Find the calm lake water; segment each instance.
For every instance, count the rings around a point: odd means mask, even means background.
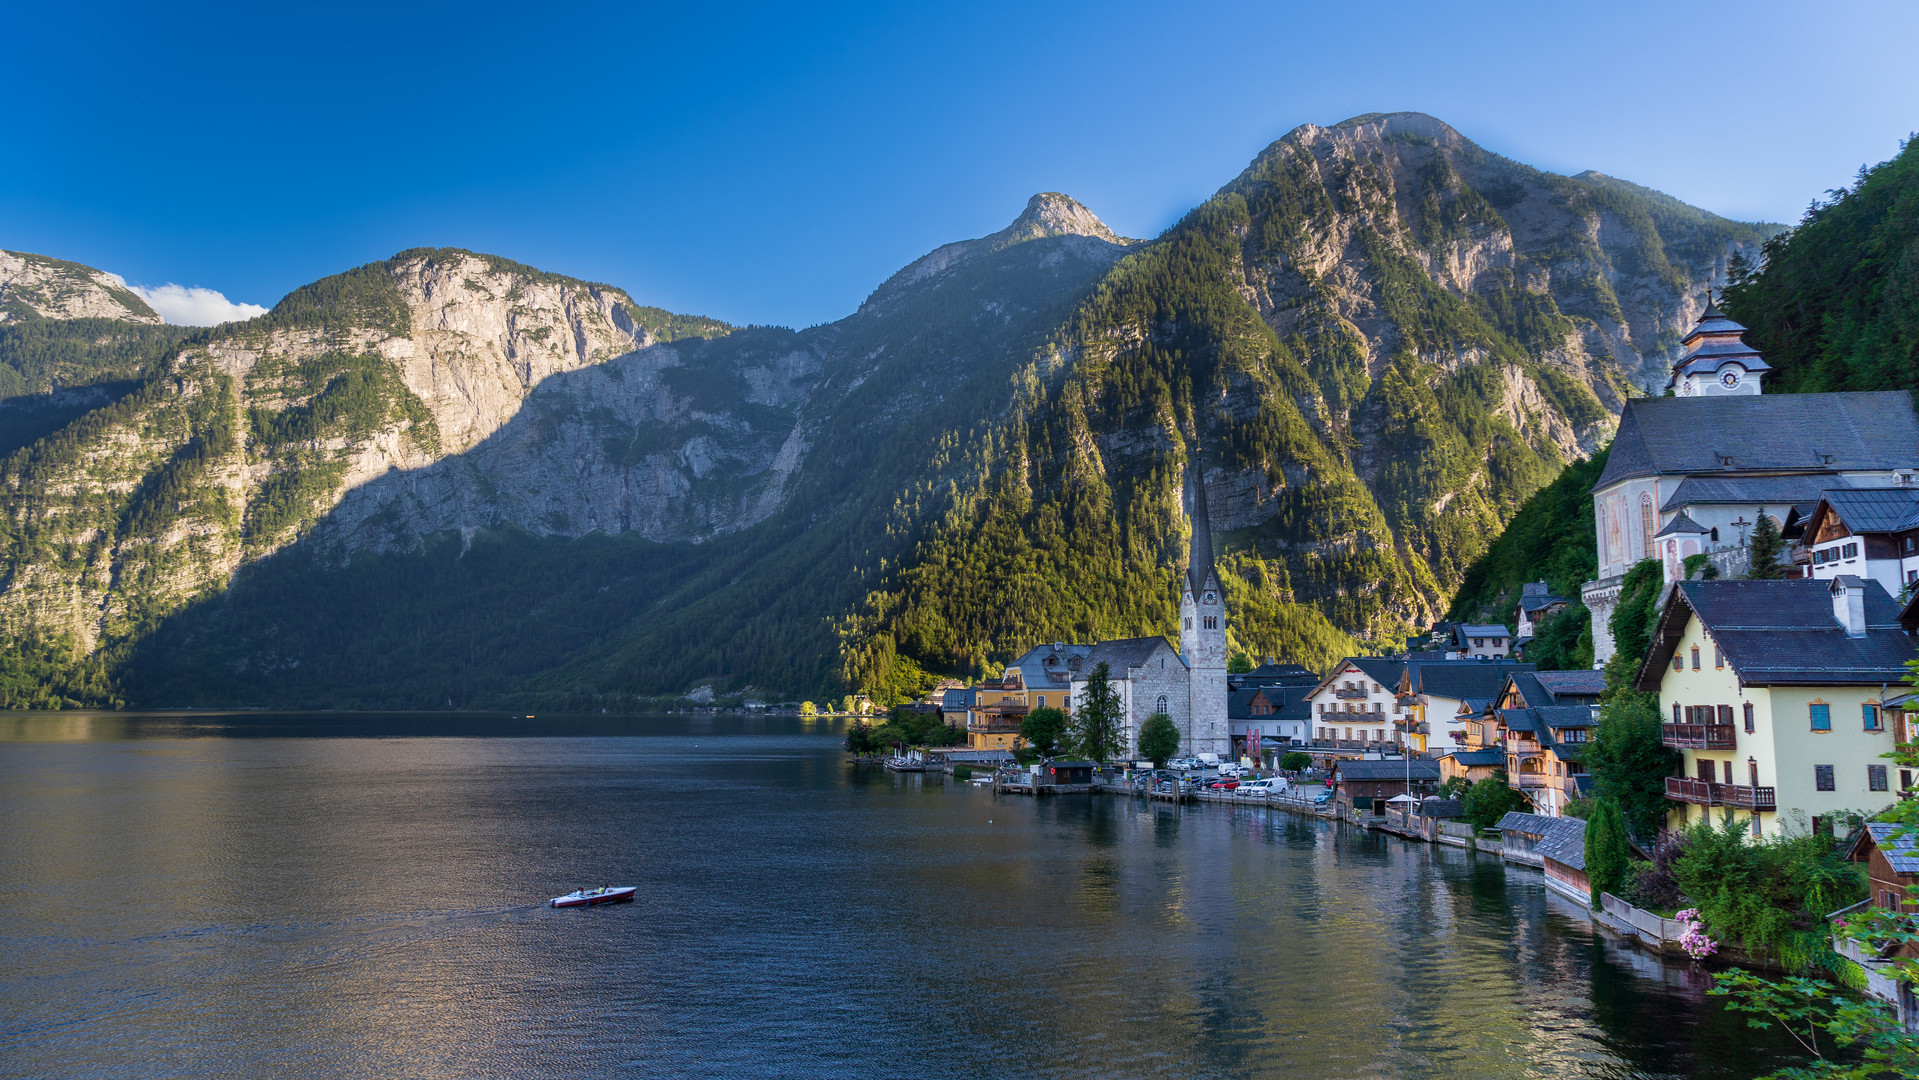
[[[847,767],[830,724],[791,719],[180,716],[0,716],[0,1075],[11,1077],[447,1077],[619,1075],[833,1076],[1748,1077],[1764,1070],[1772,1047],[1703,995],[1704,976],[1601,939],[1530,870],[1275,811],[1207,805],[1181,811],[1107,797],[1015,798],[944,780]],[[578,885],[637,884],[638,903],[584,911],[549,910],[542,901]]]

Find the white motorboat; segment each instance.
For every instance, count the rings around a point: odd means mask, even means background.
[[[553,898],[550,902],[550,906],[558,908],[565,907],[588,907],[597,905],[633,901],[637,887],[627,886],[618,887],[610,886],[603,886],[595,889],[577,889],[563,896]]]

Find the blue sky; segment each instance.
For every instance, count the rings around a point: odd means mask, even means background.
[[[214,288],[235,301],[270,305],[294,286],[417,245],[465,246],[626,288],[641,302],[743,322],[807,325],[842,317],[892,271],[938,244],[1000,229],[1037,190],[1071,193],[1124,235],[1153,236],[1238,173],[1260,149],[1292,128],[1372,111],[1428,111],[1491,150],[1558,173],[1596,168],[1734,218],[1794,221],[1809,200],[1892,153],[1919,124],[1919,6],[1908,3],[1129,4],[1103,3],[668,5],[618,4],[14,5],[0,84],[9,116],[0,154],[0,247],[74,258],[144,284]]]

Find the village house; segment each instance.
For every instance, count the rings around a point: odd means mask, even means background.
[[[1512,651],[1512,633],[1502,624],[1459,624],[1453,628],[1453,639],[1447,651],[1447,659],[1503,658],[1510,656]]]
[[[1468,699],[1495,699],[1509,674],[1534,671],[1533,665],[1504,660],[1480,659],[1476,660],[1417,660],[1406,663],[1395,692],[1405,702],[1414,731],[1413,746],[1416,752],[1442,753],[1465,745],[1466,733],[1460,716],[1461,704]]]
[[[1259,763],[1295,744],[1306,742],[1311,715],[1306,697],[1311,687],[1256,686],[1230,691],[1229,696],[1229,719],[1232,730],[1232,754]]]
[[[1826,491],[1807,520],[1794,561],[1801,562],[1810,578],[1829,579],[1845,573],[1878,582],[1891,596],[1908,595],[1919,580],[1919,483],[1907,483],[1895,487],[1878,489],[1846,489]]]
[[[1334,765],[1330,782],[1335,792],[1334,800],[1344,815],[1350,818],[1384,814],[1388,800],[1396,796],[1407,795],[1418,801],[1434,793],[1439,782],[1439,770],[1436,763],[1418,758],[1407,757],[1393,760],[1339,760]]]
[[[1463,698],[1455,722],[1462,734],[1458,748],[1439,755],[1443,781],[1462,776],[1472,783],[1506,770],[1509,784],[1529,797],[1544,817],[1562,813],[1565,803],[1582,796],[1591,781],[1584,764],[1585,745],[1590,739],[1596,705],[1604,688],[1603,673],[1589,670],[1541,672],[1513,667],[1492,698]]]
[[[1493,698],[1468,698],[1461,701],[1450,729],[1460,732],[1460,741],[1453,750],[1439,749],[1438,762],[1443,783],[1462,778],[1472,784],[1491,777],[1506,767],[1505,738],[1500,713]]]
[[[1018,680],[1022,687],[1020,700],[1030,709],[1054,708],[1070,712],[1071,680],[1092,648],[1088,645],[1056,642],[1036,647],[1006,666],[1003,678],[1008,681]]]
[[[1402,740],[1392,732],[1394,721],[1407,715],[1397,691],[1407,664],[1399,657],[1347,657],[1304,696],[1310,711],[1311,740],[1316,750],[1331,751],[1377,752],[1387,748],[1397,749]]]
[[[1910,913],[1919,912],[1919,904],[1911,900],[1910,887],[1919,886],[1919,836],[1897,836],[1905,827],[1892,823],[1869,823],[1855,834],[1845,853],[1847,860],[1865,864],[1869,885],[1869,901],[1872,906],[1886,910]]]
[[[1584,861],[1586,821],[1571,817],[1559,817],[1535,843],[1533,851],[1540,859],[1546,887],[1584,906],[1591,907],[1591,885]]]
[[[974,690],[974,699],[966,711],[967,748],[973,750],[1017,750],[1025,745],[1019,730],[1030,710],[1026,704],[1024,686],[1016,674],[1008,679],[982,681]]]
[[[1569,603],[1567,599],[1552,595],[1547,581],[1522,583],[1521,596],[1515,610],[1514,655],[1522,655],[1525,648],[1535,636],[1539,625],[1562,612]]]
[[[1666,780],[1673,826],[1714,819],[1723,808],[1747,813],[1754,835],[1776,836],[1792,818],[1801,827],[1830,828],[1830,816],[1843,811],[1874,811],[1893,801],[1888,762],[1882,755],[1894,747],[1885,701],[1900,685],[1915,651],[1891,599],[1878,583],[1843,575],[1828,581],[1808,579],[1684,581],[1676,584],[1655,628],[1652,647],[1635,681],[1639,690],[1658,693],[1664,715],[1663,740],[1683,755],[1682,775]]]

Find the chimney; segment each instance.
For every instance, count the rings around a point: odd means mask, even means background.
[[[1852,575],[1838,575],[1833,578],[1830,588],[1835,620],[1844,628],[1850,637],[1857,638],[1865,636],[1866,630],[1864,610],[1864,580]]]

